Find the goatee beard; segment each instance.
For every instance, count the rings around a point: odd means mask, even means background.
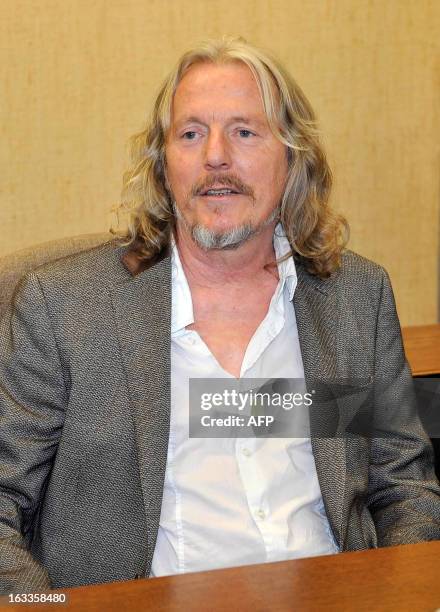
[[[254,226],[249,222],[243,224],[222,232],[216,232],[198,224],[190,226],[173,201],[174,215],[182,224],[191,236],[194,243],[204,250],[233,250],[238,248],[248,240],[262,232],[265,228],[278,218],[280,211],[279,206],[275,209],[268,218],[257,226]]]

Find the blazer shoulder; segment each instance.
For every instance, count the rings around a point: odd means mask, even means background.
[[[391,288],[391,284],[388,273],[383,266],[364,257],[350,250],[346,250],[342,257],[340,269],[335,274],[335,283],[350,301],[360,304],[372,303],[376,304],[380,301],[383,294],[384,288]]]
[[[299,267],[299,276],[302,281],[315,285],[318,290],[324,292],[342,291],[349,295],[357,296],[357,299],[364,295],[370,300],[374,296],[381,293],[384,282],[389,284],[389,277],[387,272],[381,265],[370,260],[350,250],[345,250],[341,257],[341,265],[331,276],[325,279],[321,279],[306,272],[302,266]]]
[[[77,290],[89,290],[93,292],[105,288],[110,289],[115,285],[129,279],[131,275],[120,260],[126,248],[121,246],[118,240],[114,239],[94,247],[61,258],[42,265],[36,268],[31,272],[39,281],[45,291],[58,290],[69,292]]]
[[[382,281],[384,277],[388,277],[388,274],[384,267],[379,264],[368,259],[350,250],[345,250],[342,255],[340,268],[335,274],[354,279],[361,278],[369,279],[372,281]]]

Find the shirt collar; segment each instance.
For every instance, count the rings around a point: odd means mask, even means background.
[[[187,280],[183,269],[178,250],[173,233],[171,233],[171,243],[172,289],[171,333],[173,334],[191,324],[194,323],[193,307],[191,294]]]
[[[172,301],[171,334],[175,333],[183,329],[194,322],[193,306],[191,294],[187,280],[183,269],[178,250],[173,234],[171,234],[172,289]],[[288,259],[278,264],[278,270],[281,286],[280,291],[286,286],[290,302],[293,298],[297,282],[296,268],[292,254]],[[275,228],[273,241],[276,258],[279,259],[291,251],[291,248],[283,227],[279,222]]]
[[[286,260],[278,264],[278,272],[281,283],[287,287],[289,297],[289,301],[292,301],[297,283],[297,276],[295,264],[293,256],[291,254]],[[279,222],[275,228],[273,241],[276,259],[279,259],[288,253],[291,253],[291,247],[282,224]]]

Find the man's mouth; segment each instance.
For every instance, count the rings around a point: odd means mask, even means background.
[[[207,177],[202,181],[194,185],[191,193],[192,197],[202,197],[217,201],[224,199],[226,201],[235,201],[235,198],[246,196],[254,199],[253,190],[247,185],[237,176],[230,176],[220,175]]]
[[[199,194],[202,196],[215,197],[223,197],[233,195],[238,195],[241,193],[240,192],[234,189],[228,188],[212,188],[203,191]]]

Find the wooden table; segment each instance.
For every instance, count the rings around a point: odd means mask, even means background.
[[[440,324],[434,324],[432,325],[416,326],[403,328],[402,332],[406,355],[412,371],[413,376],[426,376],[436,374],[440,374]]]
[[[31,609],[42,610],[58,609],[85,612],[112,612],[144,610],[178,612],[271,612],[292,610],[299,611],[390,611],[433,612],[440,607],[440,541],[356,552],[276,563],[257,565],[177,576],[65,589],[69,602],[64,605],[33,605]],[[24,612],[30,605],[9,604],[0,607],[1,611]]]

